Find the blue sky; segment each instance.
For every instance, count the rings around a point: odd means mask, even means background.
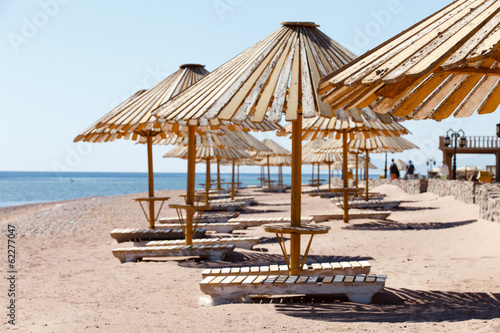
[[[435,0],[417,1],[389,0],[337,1],[329,0],[303,1],[214,0],[206,1],[167,1],[163,0],[135,1],[24,0],[0,2],[0,60],[3,65],[0,74],[1,127],[0,134],[0,171],[101,171],[146,172],[146,148],[124,140],[101,144],[73,143],[74,137],[106,113],[114,106],[140,89],[147,88],[177,70],[178,66],[185,63],[202,63],[211,71],[279,28],[282,21],[313,21],[320,25],[322,31],[359,55],[370,49],[448,4],[451,1]],[[404,123],[414,134],[408,138],[424,149],[392,156],[403,160],[414,159],[418,170],[423,171],[426,159],[433,156],[440,163],[443,157],[437,147],[437,137],[450,128],[463,129],[467,135],[495,135],[495,123],[500,122],[500,112],[491,115],[449,120],[439,123],[432,121],[411,121]],[[156,172],[185,172],[185,161],[160,157],[171,147],[161,146],[154,148]],[[459,156],[457,164],[495,164],[494,156]],[[374,155],[373,160],[379,167],[383,165],[383,155]],[[289,148],[289,139],[278,137],[278,142]],[[270,133],[256,135],[259,139],[275,137]]]

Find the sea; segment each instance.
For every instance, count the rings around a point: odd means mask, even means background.
[[[144,193],[148,191],[147,173],[92,172],[6,172],[0,172],[0,207],[14,206],[38,203],[61,201],[89,197],[122,195],[136,193]],[[155,190],[184,190],[186,186],[187,173],[154,173],[154,180]],[[258,179],[261,174],[249,173],[240,173],[239,180],[243,186],[260,184]],[[205,173],[196,173],[196,186],[201,189],[201,185],[205,180]],[[231,181],[231,174],[221,172],[221,180]],[[307,183],[311,176],[308,172],[302,174],[302,183]],[[283,173],[283,180],[285,184],[290,184],[290,174]],[[277,179],[277,175],[271,174],[271,179]],[[370,178],[378,178],[380,175],[370,175]],[[324,172],[321,178],[326,178]]]

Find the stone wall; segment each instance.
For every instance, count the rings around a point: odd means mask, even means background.
[[[370,182],[370,186],[374,187],[379,186],[384,184],[388,184],[395,185],[399,187],[404,191],[410,194],[417,194],[421,193],[420,187],[421,181],[417,179],[415,180],[408,180],[398,179],[391,181],[388,179],[371,179]]]
[[[440,196],[454,196],[458,200],[462,201],[468,204],[473,204],[475,200],[474,199],[474,182],[469,181],[451,180],[429,179],[428,191],[436,194]]]
[[[399,187],[406,192],[412,194],[417,194],[425,191],[425,187],[427,187],[427,192],[431,192],[440,196],[452,196],[458,200],[462,201],[468,204],[477,204],[480,209],[480,218],[496,222],[500,222],[500,184],[492,184],[476,183],[468,181],[431,179],[423,181],[419,180],[397,180],[391,181],[387,179],[374,179],[370,181],[371,186],[378,186],[384,184],[391,184]]]
[[[479,205],[480,209],[481,218],[492,221],[500,222],[500,184],[482,184],[477,186],[475,190],[476,202]]]

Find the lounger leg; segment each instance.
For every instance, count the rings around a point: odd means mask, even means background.
[[[362,294],[358,293],[354,293],[352,294],[347,294],[347,296],[350,302],[365,304],[370,304],[372,297],[373,299],[374,293],[364,293]]]
[[[199,304],[205,307],[209,307],[214,306],[226,304],[237,303],[247,303],[252,302],[248,294],[225,294],[227,295],[211,296],[206,295],[199,298]]]

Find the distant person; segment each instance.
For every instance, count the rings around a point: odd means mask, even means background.
[[[414,175],[415,167],[410,159],[409,163],[406,168],[406,175],[407,179],[414,179]]]
[[[394,159],[392,159],[391,162],[389,169],[391,178],[391,181],[395,179],[399,178],[399,170],[397,165],[394,161]]]

